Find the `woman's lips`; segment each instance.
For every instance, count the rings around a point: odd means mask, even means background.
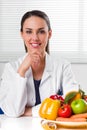
[[[31,43],[32,47],[34,47],[35,48],[40,46],[42,44],[40,43]]]

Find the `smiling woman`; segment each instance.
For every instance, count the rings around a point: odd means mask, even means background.
[[[29,47],[27,46],[31,45],[31,47],[29,48],[33,49],[33,47],[37,49],[41,46],[47,49],[48,52],[48,44],[45,45],[44,43],[42,46],[41,42],[45,43],[49,42],[46,40],[48,40],[48,36],[50,39],[51,35],[51,28],[49,23],[49,19],[44,15],[46,14],[43,14],[44,17],[40,16],[42,15],[38,12],[38,16],[40,17],[35,17],[32,11],[32,14],[29,14],[27,11],[26,16],[31,17],[25,21],[26,17],[25,16],[22,18],[21,25],[21,34],[24,40],[27,39],[26,43],[25,44],[26,51],[31,51],[29,50],[31,49],[27,50]],[[41,22],[42,18],[43,18],[45,17],[46,19],[46,21],[43,19],[45,21]],[[44,26],[47,24],[49,26]],[[37,23],[35,22],[37,19]],[[49,29],[49,33],[48,35],[48,31]],[[33,17],[30,16],[32,15]],[[44,41],[45,39],[46,41]],[[30,41],[30,45],[29,43]]]
[[[1,75],[0,90],[1,94],[0,95],[0,106],[1,108],[7,116],[15,117],[24,116],[38,116],[38,113],[41,103],[45,98],[50,97],[50,95],[56,94],[60,92],[61,92],[64,98],[67,92],[72,91],[78,91],[79,87],[78,88],[78,83],[75,81],[74,76],[72,72],[71,66],[69,62],[63,59],[59,59],[57,62],[48,52],[48,47],[49,41],[51,37],[52,32],[49,18],[45,12],[38,10],[33,10],[26,12],[23,16],[21,22],[21,27],[20,32],[23,40],[26,47],[27,52],[24,56],[19,58],[16,61],[7,63],[5,66],[2,76]]]

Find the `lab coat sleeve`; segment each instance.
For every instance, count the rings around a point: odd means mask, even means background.
[[[63,79],[62,84],[63,88],[63,92],[64,98],[66,94],[71,91],[78,91],[79,90],[79,86],[75,79],[74,73],[72,71],[71,64],[67,61],[66,61],[63,67]]]
[[[26,80],[28,79],[21,77],[20,76],[16,71],[15,71],[11,65],[12,64],[7,63],[5,67],[4,71],[1,78],[0,89],[0,106],[6,115],[12,117],[18,117],[23,114],[25,110],[25,106],[27,101],[27,95]]]

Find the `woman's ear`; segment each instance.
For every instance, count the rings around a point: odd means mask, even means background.
[[[52,35],[52,30],[49,30],[49,34],[48,38],[50,39]]]

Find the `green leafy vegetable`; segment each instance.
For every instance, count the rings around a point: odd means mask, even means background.
[[[69,94],[65,97],[64,103],[67,104],[70,100],[76,96],[77,92],[73,92]]]

